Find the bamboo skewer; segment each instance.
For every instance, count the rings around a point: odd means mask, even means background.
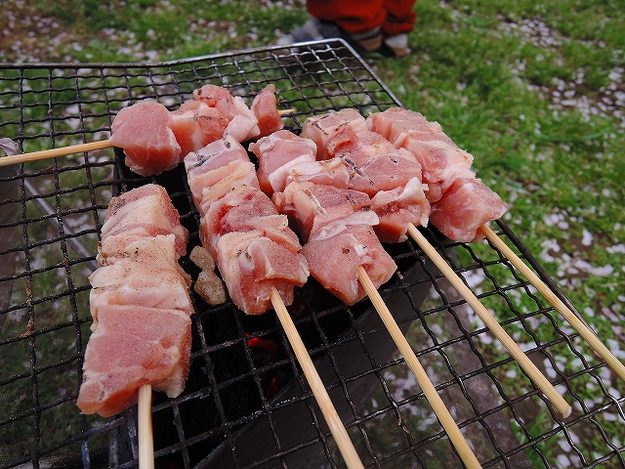
[[[138,401],[138,423],[139,469],[154,469],[154,454],[153,439],[152,416],[152,390],[151,385],[145,384],[139,388]]]
[[[0,157],[0,167],[14,164],[18,164],[69,155],[79,153],[92,151],[100,149],[104,149],[113,147],[109,140],[97,141],[38,151]],[[295,109],[288,109],[284,110],[279,110],[278,113],[282,116],[295,112]]]
[[[625,379],[625,365],[616,358],[593,331],[580,320],[553,292],[501,239],[490,227],[484,225],[479,229],[493,245],[510,261],[569,323],[580,335],[606,362],[624,381]]]
[[[410,235],[467,302],[486,325],[538,387],[543,392],[558,411],[566,418],[571,414],[572,408],[550,382],[523,352],[518,345],[507,333],[499,323],[488,311],[474,294],[464,283],[443,258],[417,229],[413,224],[408,224],[408,231]]]
[[[13,164],[17,164],[70,155],[76,153],[87,152],[100,149],[104,149],[112,147],[112,145],[109,140],[101,140],[92,142],[56,148],[51,149],[0,157],[0,166],[5,166]]]
[[[360,265],[358,272],[360,282],[369,297],[406,362],[416,378],[425,395],[463,462],[468,469],[477,469],[482,467],[436,390],[434,386],[396,322],[364,268]]]
[[[271,301],[292,348],[301,366],[308,383],[335,440],[348,468],[353,469],[365,469],[363,465],[345,427],[342,422],[331,400],[299,334],[277,290],[274,287],[271,297]]]

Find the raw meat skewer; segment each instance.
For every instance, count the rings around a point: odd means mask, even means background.
[[[309,158],[303,158],[301,154],[310,156],[316,147],[311,140],[283,131],[260,140],[250,148],[259,159],[262,186],[269,190],[276,190],[274,197],[281,199],[285,192],[301,193],[306,190],[314,189],[314,184],[297,181],[297,177],[293,177],[293,173],[304,175],[307,181],[315,180],[332,181],[337,184],[345,180],[340,168],[333,165],[318,165],[310,164]],[[441,423],[466,466],[473,469],[482,467],[436,390],[433,384],[391,314],[365,268],[361,265],[357,269],[357,280],[367,297],[368,296],[413,373]],[[312,217],[303,215],[300,205],[300,213],[295,214],[300,225]],[[314,219],[308,224],[313,236],[315,231],[322,231],[325,227],[317,227]],[[315,248],[321,250],[321,257],[337,257],[325,253],[324,244],[317,244]],[[328,208],[320,200],[321,219]],[[291,176],[281,175],[284,168],[292,170]],[[327,170],[325,175],[315,174],[315,170]],[[308,238],[311,233],[306,229],[304,235]],[[326,283],[323,277],[319,279],[322,284]],[[331,184],[332,189],[342,191]],[[279,174],[272,178],[272,172]],[[299,165],[292,162],[300,161]],[[339,264],[339,270],[344,271]],[[313,191],[311,197],[315,196]]]
[[[429,162],[430,170],[428,176],[435,184],[453,186],[455,177],[460,181],[471,181],[470,164],[473,157],[462,151],[443,133],[437,123],[429,122],[420,113],[400,108],[392,108],[381,113],[371,115],[367,120],[370,127],[394,141],[396,145],[409,149],[419,156],[424,163]],[[588,343],[621,378],[625,380],[625,367],[598,338],[551,290],[501,239],[492,229],[485,224],[474,223],[471,227],[472,237],[476,239],[487,238],[530,282]],[[457,230],[450,230],[446,234],[454,240],[453,234]],[[460,169],[445,169],[454,165]],[[493,213],[492,219],[498,218],[499,214]],[[450,181],[442,181],[443,175]],[[432,217],[437,218],[439,214],[434,213]],[[442,198],[440,192],[436,196]],[[488,192],[482,191],[488,196]]]
[[[303,285],[308,276],[308,270],[299,252],[301,247],[297,238],[290,230],[285,216],[278,214],[270,199],[260,190],[254,166],[250,161],[244,148],[230,136],[208,145],[199,151],[188,154],[184,161],[193,198],[201,217],[200,237],[205,248],[213,255],[235,304],[248,314],[261,314],[272,306],[277,315],[348,468],[360,469],[364,467],[346,430],[296,329],[286,308],[285,300],[292,301],[293,285]],[[253,252],[249,248],[260,239],[266,239],[260,249],[267,254],[258,260],[257,249]],[[247,275],[251,280],[235,274],[246,267]],[[270,256],[279,249],[277,258]]]
[[[98,150],[115,147],[117,137],[106,140],[102,140],[74,145],[8,156],[0,159],[0,166],[7,166],[13,164],[25,163]],[[273,85],[269,85],[257,95],[249,111],[257,114],[260,135],[265,135],[278,129],[276,117],[281,117],[294,112],[294,109],[277,109],[276,104]],[[136,110],[135,106],[144,107],[161,116],[160,124],[155,127],[153,122],[144,125],[144,129],[150,129],[143,134],[153,134],[159,136],[160,140],[159,146],[171,139],[172,135],[168,135],[167,120],[165,113],[166,109],[155,101],[141,101],[134,105],[120,110],[118,115],[129,109]],[[158,161],[155,165],[144,170],[140,167],[134,168],[144,175],[151,175],[174,167],[184,155],[181,148],[176,149],[177,144],[174,140],[167,151],[166,163]],[[202,122],[204,117],[198,110],[195,115],[187,120]],[[192,137],[187,136],[188,130],[180,130],[186,133],[181,139],[187,140]],[[244,104],[238,100],[236,102],[239,108],[243,108]],[[227,93],[226,89],[213,85],[209,86],[219,88]],[[171,115],[176,115],[178,111],[173,111]],[[143,161],[150,159],[142,157]],[[202,102],[203,106],[210,107]],[[205,90],[204,95],[209,94]],[[208,116],[212,120],[214,116]],[[185,107],[185,103],[180,108]],[[141,144],[146,144],[146,140]]]
[[[463,237],[462,241],[478,240],[480,236],[476,234],[479,227],[464,221],[468,215],[479,217],[482,222],[500,217],[505,208],[500,198],[478,180],[468,178],[465,169],[455,171],[447,170],[445,174],[456,178],[453,182],[437,180],[437,184],[447,189],[441,191],[433,205],[433,216],[438,204],[449,204],[449,217],[453,219],[459,211],[463,218],[462,222],[457,224],[453,221],[440,226],[443,232],[453,238],[455,234]],[[427,240],[417,229],[412,221],[408,221],[405,226],[408,233],[435,264],[505,347],[511,355],[565,417],[571,414],[572,408],[501,326],[497,321]],[[353,148],[352,153],[341,154],[341,158],[349,158],[365,165],[369,159],[377,156],[369,144],[363,149],[358,143],[358,138],[370,139],[369,130],[362,130],[363,117],[355,114],[346,115],[344,111],[340,111],[347,122],[334,128],[341,128],[336,132],[308,132],[317,139],[317,143],[325,148],[325,154],[340,154],[342,147]],[[413,128],[418,124],[422,126],[428,125],[425,119],[407,119],[399,118],[407,113],[410,118],[414,114],[410,111],[401,110],[397,108],[385,112],[392,113],[392,119],[379,114],[370,117],[373,129],[382,129],[384,134],[393,137],[398,131],[398,127],[404,132],[395,138],[405,143],[406,135],[413,135],[408,129]],[[444,140],[446,145],[450,145],[452,154],[460,152],[440,130],[438,126],[433,130],[431,125],[425,139],[429,141],[435,139]],[[466,196],[473,196],[472,187],[476,187],[483,200],[474,200],[477,207],[467,205],[462,199]],[[324,116],[315,116],[316,128],[323,127]],[[458,195],[453,188],[459,184],[458,192],[469,186],[469,193],[462,193],[458,201]],[[461,168],[467,168],[467,158],[461,158]],[[330,114],[326,119],[335,121],[338,116]],[[430,164],[427,159],[421,158],[425,165]],[[413,152],[421,151],[409,145]],[[494,211],[489,208],[490,204],[495,205]],[[428,171],[428,167],[424,166],[424,174]],[[304,123],[304,129],[311,129]],[[353,120],[361,124],[353,124]]]
[[[174,397],[181,393],[188,374],[191,338],[191,315],[193,311],[189,294],[190,279],[183,273],[177,261],[186,248],[187,231],[180,223],[180,219],[165,190],[159,186],[150,184],[127,192],[112,199],[108,206],[97,257],[99,267],[89,278],[93,288],[90,293],[90,305],[94,323],[85,354],[84,374],[77,402],[78,407],[87,414],[97,413],[106,417],[117,413],[137,402],[139,411],[139,464],[142,469],[154,468],[151,410],[152,386]]]

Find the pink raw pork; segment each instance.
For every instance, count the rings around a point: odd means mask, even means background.
[[[99,307],[115,304],[121,305],[138,304],[148,307],[163,309],[177,309],[190,312],[192,308],[188,292],[191,278],[178,266],[174,234],[143,238],[129,244],[124,250],[121,256],[116,258],[112,264],[103,266],[95,270],[89,278],[92,288],[90,292],[90,300],[91,312],[94,320],[92,331],[97,327]]]
[[[279,212],[287,215],[297,224],[301,236],[306,240],[328,237],[331,233],[341,231],[345,225],[376,225],[379,220],[377,215],[370,209],[371,201],[367,194],[357,191],[315,184],[308,182],[297,183],[293,182],[287,186],[283,192],[274,194],[273,200]]]
[[[224,132],[224,136],[229,135],[238,141],[241,142],[260,136],[260,131],[257,118],[254,114],[247,106],[241,97],[234,97],[225,88],[210,84],[206,84],[193,92],[194,99],[201,101],[212,107],[216,108],[228,120],[228,124]]]
[[[311,275],[327,289],[348,304],[352,304],[364,297],[366,293],[361,287],[358,277],[358,267],[362,266],[367,272],[376,287],[389,280],[396,268],[395,263],[382,246],[372,227],[378,223],[378,217],[370,208],[370,199],[365,193],[352,190],[313,184],[309,182],[292,182],[286,187],[284,192],[273,194],[280,212],[288,214],[300,228],[300,233],[307,241],[301,251],[308,263]]]
[[[90,296],[90,308],[94,321],[85,354],[83,382],[80,389],[77,404],[84,413],[97,413],[105,417],[119,412],[136,402],[138,389],[147,383],[158,391],[164,391],[172,398],[182,393],[189,370],[192,304],[189,294],[190,279],[178,265],[182,241],[186,244],[188,233],[181,223],[177,212],[163,187],[151,184],[127,192],[111,200],[102,229],[102,241],[99,248],[100,267],[89,277],[93,287]]]
[[[302,163],[315,161],[317,147],[312,140],[300,137],[287,130],[279,130],[268,136],[264,137],[249,145],[249,150],[253,152],[259,161],[259,167],[257,173],[261,190],[271,196],[274,192],[284,190],[289,170]]]
[[[110,143],[117,147],[123,148],[126,155],[126,163],[132,171],[143,176],[157,175],[165,171],[172,169],[180,163],[181,149],[172,130],[168,125],[171,118],[169,111],[161,104],[152,100],[145,100],[120,110],[113,120],[111,131]]]
[[[309,240],[301,251],[307,259],[311,275],[321,283],[326,289],[350,306],[367,295],[358,280],[358,269],[361,265],[377,288],[389,280],[397,267],[392,259],[381,245],[371,226],[363,225],[347,226],[343,230],[327,238]]]
[[[390,141],[398,148],[404,148],[413,154],[422,167],[423,175],[423,183],[428,185],[426,195],[431,203],[438,201],[457,178],[468,179],[475,178],[475,173],[470,169],[474,158],[470,154],[460,149],[448,136],[443,133],[439,124],[435,122],[430,122],[421,114],[413,111],[400,108],[392,108],[383,112],[373,114],[366,119],[371,130],[378,133]]]
[[[260,133],[259,136],[267,136],[283,128],[283,123],[277,108],[276,91],[275,85],[269,83],[254,99],[251,106],[251,110],[258,120],[258,125]]]
[[[379,113],[374,113],[367,117],[367,123],[370,130],[380,134],[388,140],[394,143],[403,134],[410,132],[417,132],[431,135],[430,138],[423,138],[423,140],[428,140],[432,138],[451,142],[451,139],[442,133],[441,126],[436,122],[430,122],[420,113],[402,108],[394,107]]]
[[[296,253],[302,249],[296,234],[289,228],[288,220],[285,215],[280,215],[271,201],[267,196],[256,188],[249,186],[242,186],[235,188],[219,199],[210,204],[201,222],[200,231],[202,242],[205,246],[213,246],[219,237],[227,233],[236,232],[259,231],[264,236],[283,245]]]
[[[137,402],[137,391],[143,384],[150,384],[156,391],[165,391],[169,397],[176,397],[182,392],[188,373],[191,342],[191,326],[189,314],[176,310],[148,308],[141,305],[102,305],[98,314],[98,326],[89,338],[83,366],[84,375],[77,402],[78,407],[86,414],[97,413],[104,417],[112,416]]]
[[[122,255],[128,244],[143,238],[171,234],[175,235],[176,254],[180,257],[187,251],[188,232],[180,223],[179,213],[172,204],[168,194],[162,186],[155,184],[146,184],[111,199],[107,208],[105,220],[101,230],[101,243],[98,256],[101,265],[106,264],[106,258]]]
[[[230,297],[237,306],[248,315],[259,315],[272,308],[271,297],[272,290],[276,288],[286,306],[293,302],[294,294],[293,287],[303,285],[308,278],[309,272],[305,258],[298,252],[293,251],[284,245],[264,236],[261,231],[252,231],[227,233],[217,239],[213,253],[216,262],[227,286]]]
[[[288,226],[286,218],[278,213],[267,195],[261,192],[253,163],[249,159],[245,150],[233,137],[227,136],[208,145],[197,153],[191,153],[185,157],[185,165],[195,204],[200,214],[200,237],[203,245],[213,256],[233,302],[247,314],[261,314],[271,307],[271,292],[276,288],[286,306],[290,305],[294,297],[293,287],[303,285],[310,274],[305,258],[300,254],[301,246],[297,238]]]
[[[317,146],[317,159],[321,160],[331,158],[335,155],[331,148],[328,148],[327,144],[341,132],[349,129],[355,134],[369,130],[366,121],[362,115],[355,109],[347,108],[339,111],[324,114],[307,118],[303,124],[301,136],[313,140]]]
[[[445,236],[454,241],[469,242],[480,240],[484,237],[478,230],[483,224],[502,217],[508,209],[499,196],[478,179],[457,179],[451,186],[442,199],[432,206],[431,221]]]
[[[179,109],[171,112],[171,119],[168,124],[172,130],[181,148],[181,156],[183,157],[192,151],[196,151],[214,141],[222,138],[229,121],[221,113],[218,109],[209,106],[203,102],[194,100],[190,100],[183,103]]]

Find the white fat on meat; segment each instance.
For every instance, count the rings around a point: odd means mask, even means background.
[[[260,130],[258,126],[258,120],[252,111],[247,106],[241,97],[234,97],[233,99],[234,107],[237,112],[230,121],[224,132],[224,136],[230,136],[241,142],[247,141],[260,135]]]
[[[407,132],[421,132],[426,134],[430,134],[434,137],[451,141],[446,135],[442,133],[442,127],[436,122],[427,121],[427,118],[420,113],[402,108],[394,107],[378,113],[374,113],[367,117],[367,124],[369,129],[381,135],[388,140],[393,143],[403,134]]]
[[[271,290],[277,289],[285,305],[290,305],[294,297],[293,288],[304,284],[309,274],[306,261],[300,253],[301,247],[299,240],[288,225],[288,219],[277,212],[268,196],[261,191],[254,164],[250,161],[244,148],[233,137],[228,136],[209,145],[196,154],[190,154],[185,157],[185,165],[195,204],[200,214],[200,238],[204,247],[209,251],[215,260],[233,303],[247,314],[261,314],[271,308]]]
[[[98,257],[104,262],[91,276],[90,308],[93,318],[92,333],[87,344],[83,367],[83,379],[77,401],[78,407],[86,414],[97,413],[104,417],[117,414],[136,402],[138,389],[145,384],[150,384],[154,390],[166,392],[169,397],[176,397],[182,392],[189,372],[191,340],[191,316],[193,309],[189,294],[190,280],[178,264],[179,257],[186,251],[187,231],[180,223],[179,215],[162,186],[148,184],[113,198],[109,204],[102,231]]]
[[[271,298],[272,290],[276,288],[286,305],[291,304],[294,298],[293,285],[302,286],[306,281],[309,274],[307,262],[299,252],[294,252],[283,245],[265,237],[261,231],[253,230],[245,232],[231,232],[220,236],[215,244],[214,257],[224,280],[227,286],[230,297],[237,306],[248,315],[255,315],[263,313],[272,307]]]
[[[163,187],[155,184],[147,184],[113,198],[108,205],[104,223],[101,230],[101,240],[98,258],[101,265],[106,264],[106,258],[123,252],[127,245],[141,238],[172,233],[176,239],[176,251],[178,256],[182,256],[186,251],[188,236],[187,230],[181,226],[178,212],[172,204],[168,194]]]
[[[200,230],[200,235],[203,245],[213,247],[221,235],[233,232],[259,231],[265,236],[296,252],[302,248],[295,233],[289,228],[288,218],[284,215],[279,214],[276,208],[268,197],[256,188],[249,186],[240,186],[230,191],[221,198],[210,204],[201,221]]]
[[[238,187],[245,185],[259,189],[259,184],[256,176],[254,163],[249,162],[233,162],[223,167],[204,174],[195,181],[195,187],[201,188],[201,193],[200,202],[196,204],[201,212],[205,213],[210,205],[231,191]]]
[[[188,183],[196,206],[204,214],[209,205],[223,196],[233,189],[242,185],[248,185],[258,188],[259,184],[254,165],[250,160],[244,147],[232,137],[227,136],[222,139],[211,143],[197,152],[189,153],[184,159]]]
[[[317,146],[317,159],[321,160],[330,158],[336,155],[332,151],[332,147],[327,144],[341,132],[348,131],[355,133],[363,132],[368,130],[367,123],[364,117],[358,113],[355,109],[347,108],[339,111],[311,117],[307,118],[304,122],[302,128],[301,136],[313,140]]]
[[[364,212],[368,220],[371,216],[370,205],[370,199],[367,194],[357,191],[341,189],[333,186],[318,185],[308,182],[294,183],[288,185],[283,192],[274,194],[273,200],[277,207],[279,212],[290,216],[299,226],[301,236],[306,240],[313,238],[327,225],[351,217],[360,212]]]
[[[273,192],[285,190],[286,180],[290,169],[302,164],[315,161],[317,146],[312,140],[299,137],[287,130],[280,130],[249,144],[249,150],[255,154],[259,162],[257,173],[261,189],[270,196]]]
[[[189,154],[185,156],[184,161],[185,168],[189,180],[192,180],[202,174],[222,167],[232,161],[238,161],[249,162],[249,158],[245,149],[240,143],[231,137],[226,136],[209,144],[195,152]]]
[[[403,241],[407,239],[407,229],[409,223],[419,226],[427,226],[431,209],[431,205],[425,196],[420,178],[412,178],[405,185],[389,190],[383,190],[376,193],[371,200],[371,208],[378,216],[380,221],[374,228],[381,241],[392,243]]]
[[[109,257],[110,264],[96,269],[89,278],[92,288],[90,292],[90,304],[94,321],[90,329],[95,330],[98,325],[98,312],[100,308],[109,304],[130,305],[139,304],[150,308],[177,309],[189,313],[193,310],[189,295],[190,277],[178,266],[174,234],[142,238],[128,245],[119,257]]]
[[[330,185],[339,188],[348,189],[352,175],[352,171],[341,158],[335,157],[327,160],[308,162],[294,166],[290,169],[286,181],[285,187],[292,182],[310,182],[315,184]]]

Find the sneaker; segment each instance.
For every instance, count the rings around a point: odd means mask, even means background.
[[[378,28],[355,34],[348,34],[334,22],[325,21],[315,18],[311,18],[305,23],[277,40],[274,44],[286,46],[293,43],[336,38],[341,38],[347,41],[359,54],[363,55],[374,52],[378,52],[383,46],[383,38]]]
[[[385,37],[384,36],[381,47],[376,51],[387,57],[401,57],[406,55],[410,53],[410,50],[408,46],[408,35],[404,33]]]

